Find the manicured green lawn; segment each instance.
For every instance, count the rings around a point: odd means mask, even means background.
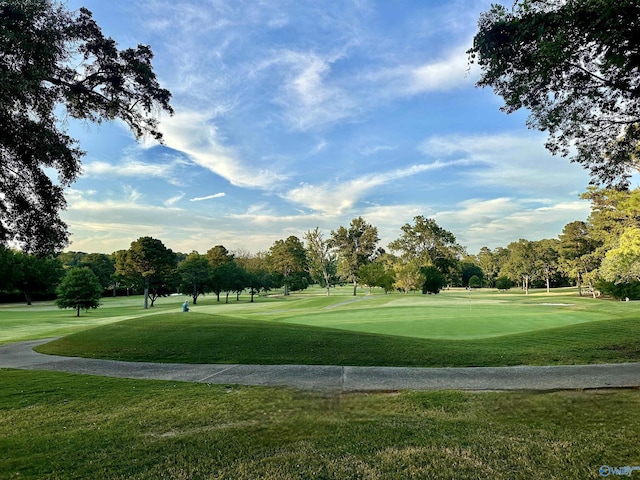
[[[386,392],[362,394],[311,393],[279,388],[248,387],[118,379],[48,372],[0,370],[0,478],[54,479],[190,479],[203,478],[264,479],[355,478],[378,479],[461,479],[600,478],[599,467],[640,466],[640,389],[551,392]],[[46,304],[33,307],[0,306],[0,343],[76,332],[39,349],[51,353],[164,362],[297,363],[360,365],[452,366],[613,362],[640,361],[639,304],[581,299],[570,292],[528,295],[512,293],[450,291],[437,296],[399,295],[352,296],[348,295],[314,296],[312,291],[289,298],[260,298],[257,303],[217,303],[214,298],[204,298],[187,314],[178,313],[183,297],[160,299],[152,311],[143,311],[140,298],[105,300],[104,306],[79,318]]]
[[[146,312],[142,309],[142,297],[125,297],[116,299],[106,298],[102,300],[103,305],[97,309],[86,313],[82,310],[80,318],[75,316],[75,311],[69,310],[61,310],[52,302],[35,302],[31,307],[24,304],[0,304],[0,344],[19,341],[59,336],[104,324],[116,322],[138,317],[149,314],[156,314],[168,311],[175,311],[177,307],[175,298],[171,303],[158,301],[158,307]]]
[[[44,372],[0,370],[0,478],[47,479],[192,479],[199,478],[268,479],[351,478],[384,479],[428,478],[433,479],[520,479],[545,478],[596,479],[601,465],[620,466],[640,464],[640,390],[531,393],[394,392],[371,394],[312,394],[285,389],[128,380]]]
[[[304,295],[283,299],[271,299],[252,304],[240,303],[219,304],[210,298],[193,307],[189,314],[177,313],[178,303],[170,314],[166,309],[155,315],[141,316],[79,332],[38,348],[43,353],[138,361],[199,363],[309,364],[404,366],[481,366],[565,364],[640,361],[640,322],[638,318],[639,304],[631,302],[596,301],[567,293],[522,295],[487,292],[448,291],[436,296],[408,295],[379,295],[354,297],[335,295],[331,297]]]

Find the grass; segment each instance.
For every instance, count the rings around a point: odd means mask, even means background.
[[[119,379],[70,374],[0,369],[0,479],[175,479],[233,478],[238,479],[403,479],[407,478],[458,479],[600,478],[600,466],[640,466],[640,389],[546,392],[385,392],[361,394],[311,393],[281,388],[247,387]],[[205,298],[188,314],[177,313],[183,298],[161,299],[151,312],[142,311],[140,298],[105,300],[105,306],[75,319],[71,311],[59,311],[48,303],[32,307],[0,305],[0,342],[75,333],[40,348],[53,353],[155,361],[278,363],[320,363],[366,365],[482,365],[581,363],[640,360],[640,327],[637,304],[587,300],[562,292],[550,296],[451,291],[438,296],[403,295],[365,297],[297,295],[293,297],[223,304]]]
[[[81,331],[37,348],[43,353],[136,361],[196,363],[303,364],[320,364],[441,367],[448,366],[482,366],[574,364],[640,361],[640,326],[637,303],[600,301],[568,295],[566,291],[552,295],[524,295],[452,291],[436,296],[409,295],[381,295],[353,297],[335,295],[331,297],[305,295],[284,299],[271,299],[252,304],[242,303],[219,304],[214,301],[201,302],[188,314],[176,313],[178,299],[172,311],[159,309],[154,316],[145,315]]]
[[[61,310],[52,302],[35,302],[30,306],[23,304],[0,304],[0,344],[65,335],[97,326],[139,317],[146,315],[152,315],[176,309],[175,300],[169,304],[159,301],[158,307],[146,312],[141,308],[142,302],[141,297],[125,297],[116,299],[108,298],[102,299],[102,306],[89,312],[82,311],[80,317],[75,317],[75,310]]]
[[[500,393],[424,392],[324,395],[272,388],[222,386],[154,381],[139,381],[54,373],[2,370],[0,379],[0,478],[70,479],[74,478],[129,479],[196,478],[272,479],[345,478],[389,479],[421,478],[514,479],[545,478],[598,478],[599,466],[640,465],[640,390]]]

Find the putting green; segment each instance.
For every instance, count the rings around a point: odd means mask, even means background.
[[[566,326],[610,318],[605,311],[587,311],[577,304],[536,299],[520,300],[482,297],[469,299],[458,293],[449,294],[445,293],[438,296],[409,296],[403,299],[397,296],[381,297],[371,297],[370,301],[345,302],[314,312],[293,312],[277,320],[282,322],[388,335],[397,335],[418,338],[461,340],[486,338],[516,334]]]

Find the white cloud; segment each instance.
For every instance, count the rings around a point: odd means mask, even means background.
[[[470,189],[479,187],[503,189],[512,193],[534,197],[554,196],[572,194],[576,196],[585,189],[589,181],[588,173],[579,166],[561,157],[554,157],[544,147],[544,134],[526,131],[518,134],[509,133],[486,135],[451,135],[430,137],[421,146],[421,151],[426,155],[434,158],[465,159],[471,164],[481,168],[468,169],[462,173]]]
[[[408,59],[402,59],[395,65],[384,66],[375,70],[363,73],[360,78],[368,88],[369,94],[374,102],[381,98],[390,99],[409,97],[425,93],[437,92],[447,92],[458,89],[472,86],[478,76],[477,67],[468,65],[466,50],[470,47],[467,42],[449,50],[445,56],[421,63],[413,62]]]
[[[429,164],[420,164],[384,173],[365,175],[346,182],[334,184],[325,183],[318,185],[304,184],[287,192],[280,196],[292,202],[314,210],[328,214],[339,214],[350,208],[367,193],[373,189],[400,179],[416,175],[427,171],[440,169],[455,164],[453,163],[436,162]]]
[[[392,151],[396,148],[391,146],[385,145],[371,145],[360,150],[360,154],[361,154],[365,156],[369,156],[374,155],[380,152],[388,151]]]
[[[192,198],[188,201],[193,202],[197,202],[224,197],[226,194],[223,192],[219,192],[221,193],[218,193],[202,197],[198,197]]]
[[[506,247],[508,243],[524,238],[534,240],[557,237],[565,224],[578,219],[586,219],[590,211],[589,201],[554,201],[547,199],[536,199],[499,197],[492,199],[470,199],[455,205],[455,209],[437,212],[433,216],[441,226],[453,232],[460,243],[468,247],[469,253],[475,253],[483,246],[494,248],[498,246]]]
[[[163,204],[164,206],[169,207],[173,206],[179,202],[184,198],[185,194],[184,192],[180,192],[179,194],[166,200]]]
[[[466,50],[470,47],[466,46],[460,46],[452,50],[447,57],[441,60],[425,64],[412,69],[409,76],[409,84],[406,91],[410,94],[418,94],[418,93],[439,91],[440,92],[453,90],[461,87],[473,85],[476,75],[470,71],[468,64]]]
[[[102,161],[95,161],[83,164],[83,174],[89,177],[117,176],[126,177],[154,177],[168,179],[172,178],[174,174],[174,165],[170,164],[148,163],[133,160],[129,161],[124,161],[119,163],[113,164]]]
[[[254,165],[239,159],[233,150],[222,145],[216,127],[212,123],[212,116],[205,112],[183,111],[162,122],[161,129],[167,146],[186,154],[198,165],[224,178],[234,185],[243,187],[262,188],[269,188],[285,179],[284,176],[268,169],[260,169]]]
[[[276,68],[276,74],[282,77],[282,84],[275,100],[284,110],[284,117],[287,123],[295,130],[303,131],[332,124],[352,116],[357,107],[351,95],[332,76],[332,64],[343,56],[339,54],[328,53],[323,56],[317,53],[286,50],[277,52],[269,59],[260,65],[258,69]]]
[[[128,199],[130,202],[135,203],[135,202],[143,197],[143,193],[138,190],[134,187],[130,185],[125,185],[121,188],[123,188],[124,198]]]

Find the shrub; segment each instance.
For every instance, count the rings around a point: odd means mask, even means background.
[[[496,279],[495,285],[497,289],[502,290],[509,290],[513,285],[512,281],[507,277],[505,276],[501,276]]]
[[[616,299],[621,300],[628,298],[631,300],[636,300],[640,299],[640,282],[634,281],[622,283],[618,283],[607,281],[601,281],[596,283],[596,288],[605,295],[611,296]]]
[[[446,280],[443,274],[435,267],[431,266],[427,267],[422,267],[420,272],[424,275],[425,280],[422,287],[422,293],[425,294],[430,293],[437,294],[446,284]]]

